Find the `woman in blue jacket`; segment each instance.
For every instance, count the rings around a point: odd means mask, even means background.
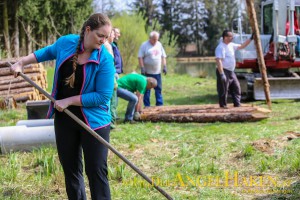
[[[84,154],[85,170],[88,178],[92,199],[110,199],[110,191],[107,176],[107,159],[108,149],[101,143],[62,111],[67,108],[94,130],[109,143],[110,123],[111,119],[109,107],[114,85],[114,77],[115,71],[112,57],[102,44],[106,41],[110,34],[112,27],[109,18],[102,14],[98,13],[90,16],[83,26],[80,35],[67,35],[60,38],[53,44],[40,49],[29,55],[23,58],[11,67],[15,77],[22,71],[24,65],[56,59],[56,63],[55,70],[52,93],[51,95],[56,99],[55,104],[51,104],[48,113],[49,118],[55,113],[54,122],[57,148],[60,161],[64,170],[66,189],[69,199],[86,199],[85,187],[84,183],[83,174],[82,151]]]

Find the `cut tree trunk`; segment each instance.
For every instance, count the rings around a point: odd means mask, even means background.
[[[31,84],[25,81],[23,81],[23,82],[7,84],[3,85],[0,85],[0,91],[4,91],[4,90],[6,91],[14,89],[22,88],[26,87],[30,87],[31,85]]]
[[[150,107],[143,110],[142,109],[141,118],[142,121],[163,122],[218,122],[235,122],[254,121],[258,121],[263,119],[268,118],[268,115],[271,111],[267,109],[249,105],[244,104],[240,107],[230,107],[227,109],[219,108],[219,105],[190,105],[168,106]]]

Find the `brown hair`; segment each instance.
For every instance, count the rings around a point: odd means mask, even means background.
[[[80,37],[79,39],[78,46],[77,46],[75,54],[72,60],[73,64],[72,63],[73,69],[73,73],[65,80],[65,84],[68,85],[73,88],[74,86],[75,79],[75,75],[78,59],[78,55],[80,51],[80,46],[84,39],[84,35],[86,27],[89,26],[91,30],[92,31],[106,25],[111,25],[111,21],[110,20],[106,15],[100,13],[96,13],[94,14],[93,14],[86,20],[81,29]]]

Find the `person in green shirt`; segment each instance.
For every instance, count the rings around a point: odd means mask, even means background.
[[[128,101],[127,110],[126,110],[124,122],[135,123],[134,118],[137,119],[139,118],[139,114],[141,111],[141,103],[146,90],[147,89],[151,89],[156,87],[157,85],[157,80],[151,77],[146,77],[142,75],[134,73],[131,74],[128,74],[117,80],[118,86],[117,92],[117,96],[127,101]]]

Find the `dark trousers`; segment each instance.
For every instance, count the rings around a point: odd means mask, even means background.
[[[227,101],[228,93],[230,93],[232,97],[233,103],[235,107],[239,107],[240,105],[241,97],[241,93],[240,84],[237,78],[235,73],[232,71],[231,71],[224,69],[223,70],[226,77],[226,83],[224,83],[221,79],[220,73],[219,72],[217,68],[216,72],[217,80],[217,90],[219,99],[219,103],[220,107],[228,106],[227,105]]]
[[[67,190],[68,199],[73,200],[86,200],[85,186],[84,181],[83,174],[82,151],[84,155],[85,169],[89,182],[91,196],[93,200],[111,200],[109,185],[107,177],[108,172],[107,167],[107,162],[108,148],[106,147],[89,133],[86,131],[72,119],[64,113],[61,113],[56,111],[54,123],[55,127],[56,142],[59,159],[63,168],[65,176],[66,192]],[[103,138],[109,143],[110,126],[106,126],[95,131]],[[80,117],[83,118],[82,113]]]
[[[154,88],[155,92],[156,102],[156,106],[161,106],[163,105],[162,88],[162,83],[161,74],[146,74],[147,77],[151,77],[156,79],[157,81],[157,87]],[[146,106],[146,107],[150,106],[150,102],[151,90],[149,90],[147,89],[144,95],[143,102],[144,102],[144,106]]]

